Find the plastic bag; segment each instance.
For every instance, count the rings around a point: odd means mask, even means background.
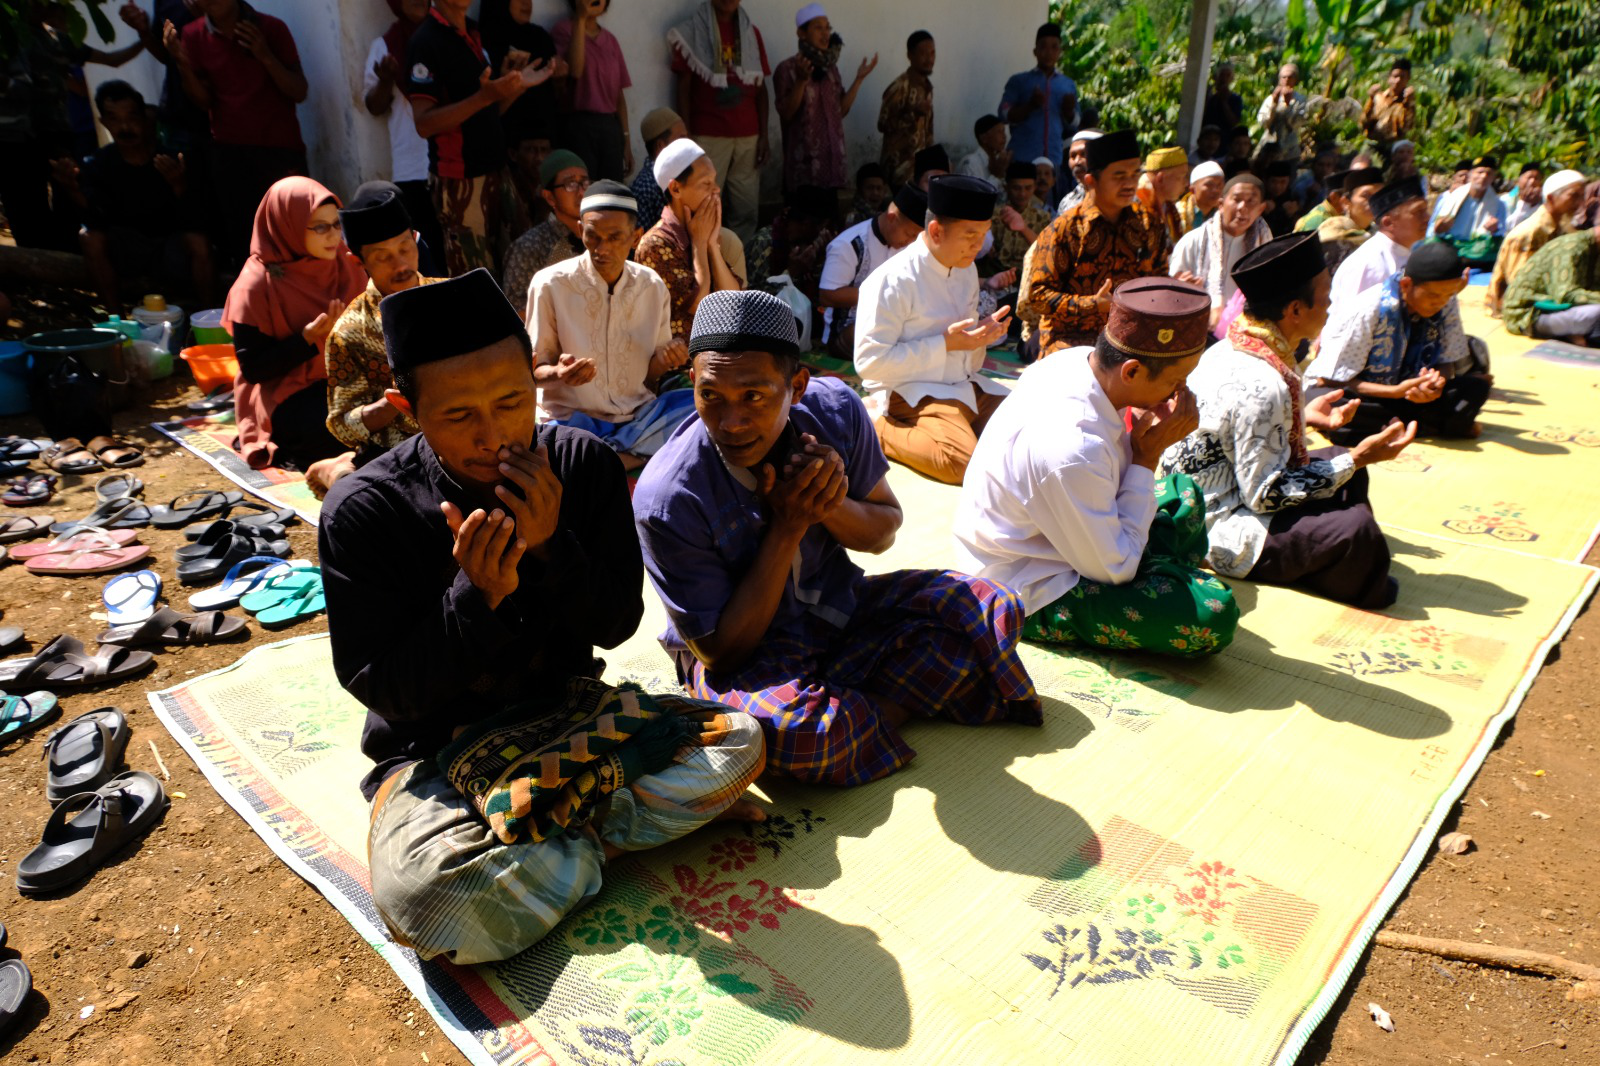
[[[781,274],[768,277],[768,282],[777,288],[776,295],[790,307],[796,319],[800,351],[804,352],[812,350],[812,303],[793,283],[789,275]]]

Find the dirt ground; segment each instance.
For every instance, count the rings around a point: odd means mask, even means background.
[[[285,868],[219,797],[155,718],[144,694],[232,662],[248,647],[323,628],[320,618],[275,635],[252,624],[249,643],[162,652],[152,673],[125,684],[63,699],[63,719],[108,703],[126,711],[133,731],[126,763],[160,775],[152,741],[171,774],[172,807],[161,826],[82,885],[53,899],[27,900],[0,886],[11,902],[0,907],[10,937],[1,955],[25,960],[37,987],[17,1027],[0,1041],[0,1054],[11,1061],[103,1066],[156,1063],[462,1064],[465,1060],[391,971],[317,892]],[[1600,617],[1586,611],[1551,661],[1443,830],[1470,833],[1477,845],[1464,856],[1432,855],[1385,925],[1399,932],[1531,949],[1600,964],[1600,814],[1595,805],[1597,755],[1589,719],[1600,662]],[[1374,947],[1362,959],[1349,986],[1300,1060],[1330,1066],[1459,1062],[1600,1063],[1597,1003],[1567,1001],[1569,983]],[[37,577],[9,563],[0,570],[2,623],[24,627],[34,650],[62,631],[90,642],[104,624],[92,618],[104,578]],[[118,431],[148,445],[145,498],[155,504],[194,488],[231,488],[208,465],[146,428],[199,395],[180,378],[155,389],[148,406],[118,415]],[[9,883],[48,815],[39,733],[0,748],[0,882]],[[14,309],[0,337],[13,337],[59,319],[71,302],[51,293],[48,309],[13,291]],[[171,555],[184,542],[179,531],[146,530],[142,536],[177,608],[187,608]],[[44,509],[60,518],[85,514],[94,503],[91,477],[65,478],[63,491]],[[289,531],[297,557],[314,553],[314,532],[300,524]],[[0,417],[0,434],[37,435],[36,421]],[[1384,1033],[1367,1016],[1369,1001],[1391,1013],[1397,1031]]]

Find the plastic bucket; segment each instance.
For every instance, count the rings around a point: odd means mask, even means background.
[[[152,341],[139,340],[133,342],[134,353],[145,379],[150,381],[159,380],[171,376],[174,368],[174,356],[163,347]]]
[[[95,327],[41,332],[26,338],[23,343],[29,352],[46,358],[76,355],[91,369],[112,384],[125,382],[127,378],[123,360],[124,334],[113,329]]]
[[[180,356],[187,363],[201,391],[207,393],[219,387],[232,385],[237,375],[239,367],[234,348],[231,344],[203,344],[183,349]]]
[[[211,309],[198,312],[191,317],[190,322],[196,346],[219,345],[231,345],[232,341],[231,335],[222,326],[223,309]]]
[[[0,415],[14,415],[24,413],[30,410],[28,382],[29,354],[23,343],[19,341],[0,342]]]

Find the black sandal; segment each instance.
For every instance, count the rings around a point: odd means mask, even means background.
[[[86,879],[114,855],[152,829],[160,819],[169,802],[161,784],[153,775],[140,771],[130,771],[117,776],[96,791],[76,793],[57,806],[44,827],[39,844],[17,863],[17,888],[22,895],[31,896],[61,891]]]
[[[117,707],[105,707],[85,713],[53,732],[46,741],[45,756],[47,763],[47,800],[54,805],[73,795],[96,790],[115,775],[124,755],[131,731],[122,712]]]
[[[177,528],[202,519],[217,517],[225,517],[230,510],[242,502],[245,496],[241,492],[206,490],[198,490],[175,497],[168,505],[152,508],[150,523],[157,528],[166,529]],[[191,501],[180,505],[185,500]]]

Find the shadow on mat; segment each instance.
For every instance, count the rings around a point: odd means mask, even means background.
[[[1453,718],[1442,708],[1328,665],[1305,659],[1278,655],[1269,638],[1240,627],[1232,645],[1219,656],[1202,663],[1185,664],[1189,670],[1265,670],[1294,680],[1290,685],[1251,685],[1251,694],[1263,702],[1251,707],[1241,706],[1236,699],[1223,702],[1231,687],[1221,684],[1201,685],[1187,698],[1191,705],[1227,713],[1249,710],[1287,710],[1303,704],[1328,721],[1343,722],[1399,739],[1422,739],[1441,735],[1449,731]],[[1237,580],[1229,582],[1244,617],[1248,619],[1256,605],[1257,587],[1248,581]]]
[[[518,1009],[538,1016],[575,1063],[642,1062],[650,1053],[658,994],[709,999],[736,994],[747,1031],[725,1034],[729,1047],[763,1043],[748,1011],[771,1019],[772,1028],[799,1026],[863,1048],[892,1049],[907,1044],[913,1020],[901,965],[871,929],[838,921],[804,904],[810,892],[834,884],[842,877],[841,841],[868,837],[888,821],[903,791],[930,791],[941,834],[986,866],[1043,880],[1058,879],[1072,857],[1098,859],[1099,837],[1073,808],[1035,790],[1010,772],[1017,760],[1074,747],[1094,730],[1092,720],[1065,703],[1046,698],[1044,727],[1001,725],[969,727],[938,721],[912,723],[905,735],[919,754],[909,766],[883,780],[844,790],[771,778],[759,783],[770,798],[768,824],[715,824],[668,848],[669,873],[661,873],[662,862],[612,863],[602,893],[525,954],[489,970],[512,994]],[[826,953],[828,971],[849,979],[800,985],[782,974],[781,953],[766,946],[776,934],[791,952]],[[554,987],[571,970],[582,996]]]
[[[1400,619],[1419,620],[1429,618],[1428,607],[1457,606],[1474,614],[1492,617],[1506,617],[1519,614],[1528,601],[1526,596],[1512,592],[1492,582],[1479,578],[1453,574],[1420,574],[1398,561],[1391,561],[1391,574],[1400,582],[1400,597],[1398,603],[1382,612],[1387,616]]]

